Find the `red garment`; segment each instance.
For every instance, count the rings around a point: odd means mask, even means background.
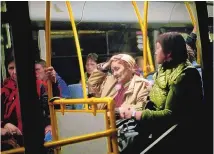
[[[122,87],[119,89],[117,94],[114,99],[115,103],[115,108],[118,108],[123,104],[124,98],[125,93],[128,88],[128,87],[127,85],[124,89],[124,86],[120,86]]]
[[[22,133],[22,124],[21,113],[19,97],[17,84],[16,81],[15,81],[10,78],[8,78],[4,81],[3,86],[1,89],[1,108],[2,112],[1,121],[1,127],[4,127],[5,124],[10,123],[11,123],[19,128],[19,129]],[[38,96],[40,97],[40,94],[41,86],[47,87],[45,83],[39,80],[37,80],[36,83]]]
[[[3,86],[1,89],[1,104],[3,115],[1,118],[1,127],[5,127],[3,126],[7,123],[11,123],[19,128],[19,129],[22,133],[22,124],[21,113],[19,99],[18,90],[17,85],[15,81],[9,78],[8,78],[4,81]]]
[[[36,83],[37,93],[40,98],[41,94],[41,87],[44,86],[46,93],[47,91],[47,83],[41,80],[36,80]]]

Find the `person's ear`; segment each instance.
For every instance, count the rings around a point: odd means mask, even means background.
[[[168,61],[168,62],[172,60],[171,53],[167,53],[169,54],[166,54],[166,61]]]

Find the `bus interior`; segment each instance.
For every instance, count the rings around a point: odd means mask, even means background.
[[[134,57],[143,56],[143,44],[142,31],[132,5],[131,1],[72,1],[71,4],[77,29],[84,67],[86,58],[89,53],[96,53],[99,57],[100,62],[106,61],[113,55],[117,53],[128,53]],[[46,7],[46,1],[6,2],[2,1],[1,4],[1,56],[1,84],[9,76],[5,62],[9,56],[15,52],[16,65],[17,69],[22,68],[26,72],[22,76],[18,76],[18,83],[28,79],[28,83],[34,80],[25,76],[30,74],[29,70],[26,65],[30,67],[33,63],[33,59],[42,59],[46,60],[46,47],[47,43],[45,39]],[[51,29],[50,33],[51,47],[51,65],[68,85],[78,84],[81,78],[80,69],[76,48],[75,39],[65,2],[61,1],[52,1],[50,10]],[[161,1],[157,2],[153,1],[149,1],[148,12],[148,27],[147,31],[152,58],[156,71],[157,67],[154,56],[155,48],[155,42],[159,34],[164,32],[175,31],[180,32],[185,39],[193,31],[193,25],[191,21],[190,16],[183,1]],[[201,52],[200,63],[197,67],[202,68],[202,78],[204,83],[213,83],[212,78],[208,75],[213,64],[211,59],[204,61],[205,58],[211,57],[212,53],[208,53],[204,54],[204,48],[208,42],[204,44],[200,43]],[[208,26],[208,30],[209,42],[213,42],[213,1],[205,1],[206,6],[207,16],[206,18]],[[200,2],[189,2],[193,11],[195,17],[199,26],[198,39],[202,42],[206,36],[202,36],[201,34],[205,26],[201,28],[202,20],[198,10],[198,6]],[[91,140],[89,144],[76,147],[73,153],[95,153],[92,151],[82,150],[81,146],[102,146],[108,143],[106,142],[99,143],[95,140]],[[210,95],[209,90],[211,85],[207,84],[204,88],[205,95],[209,104],[204,108],[208,109],[213,104],[210,100]],[[17,19],[24,20],[23,24],[31,23],[22,27],[31,29],[25,32],[25,28],[20,30],[23,34],[22,42],[16,38],[22,36],[16,31],[23,26]],[[34,149],[39,141],[35,140],[35,142],[31,141],[35,146],[31,146],[31,143],[25,144],[28,153]],[[21,17],[16,5],[29,11],[29,13]],[[144,14],[143,9],[144,5],[144,1],[137,1],[142,18]],[[16,51],[24,48],[14,45],[21,42],[25,49],[32,49],[32,51]],[[33,55],[27,54],[17,59],[18,53],[21,54],[33,52]],[[102,124],[102,115],[98,115],[98,121]],[[65,125],[69,119],[65,114],[66,121],[60,121]],[[64,149],[63,154],[69,153],[71,149]],[[104,128],[91,129],[93,133]],[[91,123],[95,123],[93,116],[89,118]],[[23,36],[32,36],[29,41]],[[59,110],[58,118],[63,118]],[[89,126],[88,130],[84,129],[87,133],[91,131]],[[77,129],[72,135],[78,135]],[[75,118],[75,111],[70,118]],[[22,60],[30,57],[32,58],[25,61]],[[20,97],[25,91],[20,91]],[[25,116],[31,113],[25,112]],[[75,126],[79,122],[74,122]],[[26,106],[25,108],[22,112],[26,111]],[[30,131],[25,133],[29,135]],[[19,86],[20,90],[23,87]],[[79,116],[83,119],[84,116]],[[88,127],[86,125],[81,127]],[[150,74],[151,76],[155,71]]]

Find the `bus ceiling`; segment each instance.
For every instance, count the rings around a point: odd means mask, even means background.
[[[104,23],[108,27],[112,25],[119,27],[123,27],[129,24],[131,28],[139,28],[138,20],[137,19],[131,2],[127,1],[118,1],[114,2],[108,1],[109,2],[102,1],[104,2],[98,1],[72,1],[71,4],[72,4],[74,16],[77,23],[81,23],[81,25],[85,23],[93,23],[93,25],[96,23]],[[151,1],[153,2],[149,2],[148,15],[148,23],[149,28],[157,28],[161,26],[170,27],[182,27],[191,26],[191,22],[186,8],[183,2],[157,2]],[[69,18],[66,7],[65,2],[56,1],[55,3],[53,0],[51,7],[51,19],[52,25],[59,23],[64,23],[64,25],[69,25]],[[39,1],[29,1],[29,8],[31,21],[38,27],[44,27],[45,15],[45,2]],[[209,1],[207,2],[208,14],[209,17],[213,17],[213,4]],[[140,9],[141,14],[143,17],[143,1],[138,1],[137,3]],[[192,8],[195,8],[194,3],[190,2]]]

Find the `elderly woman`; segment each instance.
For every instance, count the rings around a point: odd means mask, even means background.
[[[135,108],[133,109],[137,110],[141,110],[145,108],[147,98],[148,94],[147,84],[147,80],[135,74],[136,69],[136,65],[135,61],[130,55],[124,54],[119,54],[114,56],[106,63],[99,64],[98,69],[95,70],[91,75],[88,81],[88,84],[91,91],[98,97],[110,97],[114,98],[115,102],[115,108],[119,108],[121,111],[124,106]],[[99,104],[98,107],[100,109],[105,109],[107,105],[103,104]],[[112,72],[112,75],[107,75],[106,71],[110,68]]]
[[[141,121],[143,124],[142,130],[149,126],[149,129],[152,133],[155,139],[159,136],[171,126],[175,124],[178,124],[179,131],[176,131],[176,137],[181,137],[182,142],[178,142],[173,145],[187,146],[184,153],[194,153],[192,152],[187,152],[188,148],[190,147],[189,143],[193,141],[196,134],[193,133],[196,128],[193,127],[195,123],[194,122],[200,118],[198,116],[200,111],[198,107],[201,106],[202,98],[202,87],[201,78],[197,69],[192,66],[188,59],[187,51],[185,41],[182,36],[178,33],[174,32],[168,32],[160,35],[156,42],[156,61],[160,65],[157,72],[154,76],[154,84],[150,92],[150,100],[151,100],[148,104],[151,108],[146,110],[138,111],[134,109],[128,108],[124,109],[120,116],[123,118],[130,118],[134,116],[136,120]],[[167,147],[161,147],[168,150],[174,146],[169,146]],[[177,140],[174,139],[173,141],[181,141],[177,138]],[[167,144],[172,144],[172,141]],[[180,150],[183,148],[179,148]]]
[[[136,75],[136,64],[134,59],[130,55],[124,54],[119,54],[112,57],[108,62],[98,65],[98,69],[93,72],[90,77],[88,81],[89,87],[91,91],[98,97],[110,97],[114,98],[116,114],[118,119],[116,122],[116,125],[118,129],[118,143],[120,152],[124,151],[127,147],[139,133],[137,132],[138,124],[135,120],[131,119],[124,120],[119,117],[120,112],[124,113],[123,112],[123,108],[133,108],[140,111],[144,109],[146,105],[147,99],[149,92],[149,87],[148,89],[149,82],[142,77]],[[99,104],[97,109],[106,109],[106,104]],[[109,67],[111,70],[112,74],[110,75],[107,74]],[[126,127],[130,128],[127,130],[125,130]]]

